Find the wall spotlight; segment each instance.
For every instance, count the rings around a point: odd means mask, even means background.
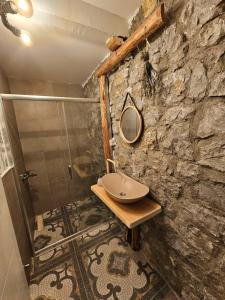
[[[31,46],[32,42],[30,34],[21,30],[9,23],[7,16],[7,14],[18,14],[25,17],[30,18],[33,14],[33,9],[32,2],[29,0],[16,0],[10,1],[4,0],[0,0],[0,14],[3,25],[15,35],[18,37],[20,37],[23,42],[26,46]]]
[[[29,0],[13,0],[14,5],[16,6],[17,12],[19,14],[22,16],[29,18],[33,15],[33,9],[32,2]]]
[[[28,47],[31,47],[33,44],[31,36],[29,33],[30,32],[24,31],[22,29],[20,36],[20,38],[23,44]]]

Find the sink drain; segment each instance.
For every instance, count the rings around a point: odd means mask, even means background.
[[[126,196],[126,193],[122,192],[121,191],[120,196]]]

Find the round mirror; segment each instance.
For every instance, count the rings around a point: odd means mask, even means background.
[[[120,134],[121,136],[124,140],[125,141],[130,144],[136,142],[140,136],[142,129],[142,118],[138,110],[133,106],[127,106],[123,111],[120,120]]]

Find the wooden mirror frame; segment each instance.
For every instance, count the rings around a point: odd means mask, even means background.
[[[130,106],[128,106],[123,110],[120,118],[119,129],[120,135],[125,142],[129,144],[132,144],[136,142],[140,137],[143,127],[143,122],[142,117],[140,113],[136,107],[134,106],[128,105]],[[134,109],[138,116],[138,119],[140,124],[138,132],[135,138],[136,139],[131,140],[131,141],[127,139],[124,135],[124,134],[122,130],[122,119],[125,112],[129,109],[132,109],[130,108]]]

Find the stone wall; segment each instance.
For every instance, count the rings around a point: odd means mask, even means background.
[[[145,253],[183,300],[201,299],[225,300],[225,101],[225,2],[220,0],[165,0],[167,25],[149,40],[149,46],[142,45],[138,51],[129,57],[109,76],[111,117],[114,141],[114,157],[122,171],[149,186],[153,198],[163,206],[163,213],[142,227],[143,245]],[[143,116],[145,128],[141,139],[134,145],[125,144],[119,135],[119,121],[124,97],[129,87]],[[150,62],[159,75],[155,89],[150,96],[146,96],[145,64],[142,58],[142,51],[149,51]],[[97,82],[95,76],[89,80],[85,88],[86,95],[92,96],[97,94]],[[131,28],[131,32],[142,21],[141,9]]]

